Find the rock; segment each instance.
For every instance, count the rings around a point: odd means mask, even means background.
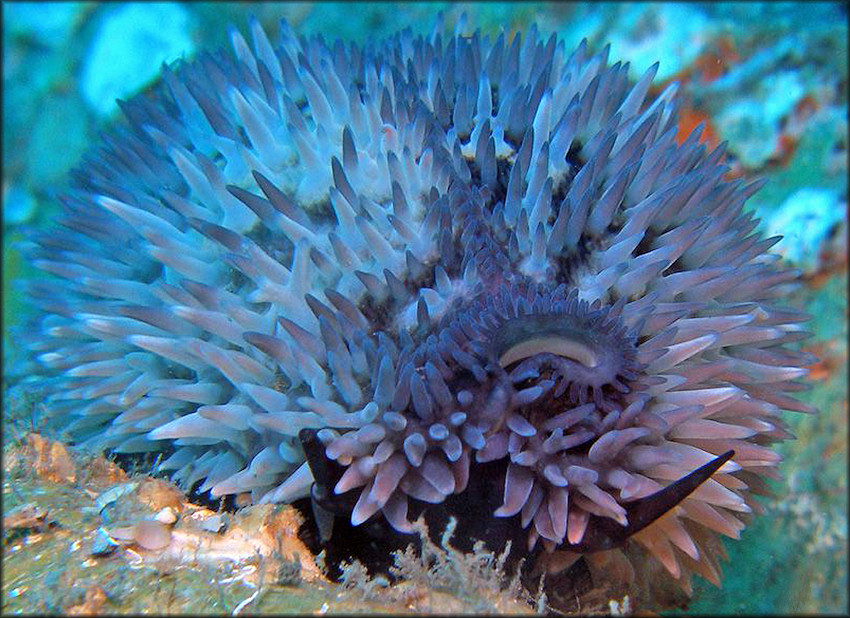
[[[167,507],[171,508],[178,514],[183,508],[184,493],[167,482],[160,479],[145,477],[140,482],[136,495],[136,499],[141,503],[147,506],[155,512]]]
[[[155,520],[163,524],[168,525],[174,524],[178,519],[176,514],[171,507],[163,507],[154,517]]]
[[[51,3],[37,2],[8,3],[3,7],[4,21],[4,28],[8,28],[10,34],[34,39],[43,45],[54,47],[60,46],[76,28],[85,12],[85,2],[55,2]]]
[[[134,542],[134,526],[115,526],[104,530],[113,541],[119,542],[119,544],[124,545]]]
[[[132,482],[124,483],[115,486],[98,495],[95,501],[97,507],[101,510],[111,505],[123,497],[133,492],[138,487],[139,483],[137,480]]]
[[[728,140],[730,152],[734,154],[746,169],[759,169],[777,152],[779,131],[778,123],[769,120],[764,114],[763,102],[744,98],[727,106],[715,120],[715,126],[722,140]]]
[[[30,502],[11,509],[3,518],[3,530],[21,529],[41,531],[50,525],[47,519],[48,512],[34,503]]]
[[[299,554],[296,553],[293,560],[281,560],[277,566],[274,575],[274,584],[284,586],[298,586],[301,581],[301,563]]]
[[[81,461],[81,466],[82,470],[86,476],[86,483],[97,486],[111,486],[120,483],[124,483],[128,481],[127,474],[115,463],[106,459],[105,457],[99,455],[95,456],[87,457]]]
[[[228,519],[227,514],[216,514],[201,521],[199,525],[200,529],[215,533],[220,533],[227,529]]]
[[[23,188],[19,186],[4,182],[2,192],[3,223],[4,227],[22,224],[31,220],[35,214],[37,209],[37,203],[33,196]]]
[[[769,123],[778,123],[792,112],[796,106],[806,93],[806,88],[798,71],[794,70],[778,71],[766,77],[759,82],[756,92],[756,97],[761,103],[765,120]]]
[[[110,535],[101,527],[96,532],[91,546],[90,555],[100,557],[111,554],[120,545],[116,541],[112,539]]]
[[[183,5],[171,2],[157,3],[133,3],[122,5],[109,5],[84,62],[81,78],[81,88],[84,99],[100,115],[109,115],[116,109],[115,98],[127,98],[158,77],[162,62],[170,63],[194,52],[189,14]]]
[[[830,235],[846,215],[846,204],[841,203],[836,192],[828,189],[813,187],[800,188],[786,199],[766,221],[767,236],[780,234],[784,237],[773,249],[808,274],[818,269],[821,250],[829,239]]]
[[[697,58],[713,35],[714,26],[696,5],[681,3],[656,3],[642,4],[622,4],[622,12],[613,27],[618,36],[611,37],[610,57],[631,62],[630,77],[637,80],[656,60],[661,62],[655,78],[656,82],[662,82],[672,77],[688,66]]]
[[[76,479],[76,469],[73,461],[66,447],[61,443],[45,438],[38,434],[30,433],[27,437],[27,454],[32,463],[32,467],[37,476],[45,480],[57,483],[73,483]]]
[[[45,187],[62,183],[73,166],[77,164],[90,143],[90,139],[85,107],[78,97],[67,94],[49,92],[39,100],[38,113],[28,136],[26,162],[28,176],[41,186]]]
[[[171,541],[171,531],[168,526],[158,521],[150,520],[144,520],[133,525],[133,539],[140,547],[150,550],[159,550],[163,549],[169,545]]]
[[[66,611],[68,615],[95,615],[103,613],[103,606],[107,599],[107,596],[101,587],[95,585],[88,588],[85,593],[84,599],[82,604],[69,607]]]

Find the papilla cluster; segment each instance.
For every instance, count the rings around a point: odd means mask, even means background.
[[[461,495],[480,465],[503,460],[501,507],[469,517],[508,518],[527,533],[528,551],[592,553],[635,543],[685,587],[692,572],[719,583],[720,536],[737,538],[781,459],[770,444],[790,437],[780,411],[813,411],[795,397],[811,358],[790,345],[806,337],[803,314],[781,305],[798,273],[783,268],[743,204],[762,183],[724,180],[723,146],[708,152],[698,130],[677,145],[676,84],[648,98],[657,64],[632,83],[628,63],[608,64],[608,47],[594,55],[584,43],[570,51],[554,36],[544,40],[533,27],[526,35],[413,36],[409,31],[363,46],[296,36],[285,22],[276,45],[252,19],[249,43],[233,28],[233,54],[217,51],[167,69],[159,86],[120,105],[125,117],[77,167],[54,228],[32,234],[28,253],[35,265],[56,277],[28,282],[27,291],[41,311],[25,335],[52,419],[79,444],[119,453],[164,453],[160,467],[183,486],[216,497],[249,493],[254,503],[289,502],[312,495],[319,508],[347,495],[351,525],[381,517],[400,533],[413,531],[407,509]]]

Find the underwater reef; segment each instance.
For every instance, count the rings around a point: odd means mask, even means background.
[[[517,554],[551,575],[567,572],[581,558],[595,582],[607,575],[630,587],[648,571],[689,591],[692,572],[720,584],[721,535],[737,539],[781,461],[772,444],[791,436],[779,411],[814,411],[795,396],[815,356],[798,350],[807,316],[782,304],[800,276],[768,252],[779,238],[764,238],[745,203],[762,184],[725,180],[724,146],[706,150],[699,129],[679,141],[677,85],[649,95],[657,64],[630,82],[629,64],[608,62],[608,50],[569,49],[556,36],[540,38],[535,27],[520,35],[488,37],[459,24],[455,36],[400,34],[365,47],[298,36],[284,23],[274,44],[252,19],[249,43],[231,29],[234,53],[206,52],[166,69],[161,85],[120,105],[125,117],[82,162],[62,198],[61,228],[31,233],[27,259],[58,278],[32,281],[27,291],[39,309],[24,335],[53,426],[90,451],[162,455],[158,466],[187,492],[261,503],[308,501],[322,541],[332,543],[342,522],[355,535],[380,522],[382,533],[412,540],[416,515],[449,514],[489,543],[512,539]]]

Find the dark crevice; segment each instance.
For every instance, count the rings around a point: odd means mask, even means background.
[[[294,246],[290,239],[285,235],[277,231],[273,231],[265,225],[256,225],[244,235],[249,238],[265,251],[272,259],[289,268],[293,258]]]

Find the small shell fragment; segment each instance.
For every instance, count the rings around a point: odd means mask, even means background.
[[[132,542],[134,538],[133,526],[117,526],[105,529],[105,532],[110,536],[112,540],[118,541],[124,544]]]
[[[171,507],[164,507],[154,516],[154,520],[163,524],[168,525],[174,524],[177,520],[177,515]]]

